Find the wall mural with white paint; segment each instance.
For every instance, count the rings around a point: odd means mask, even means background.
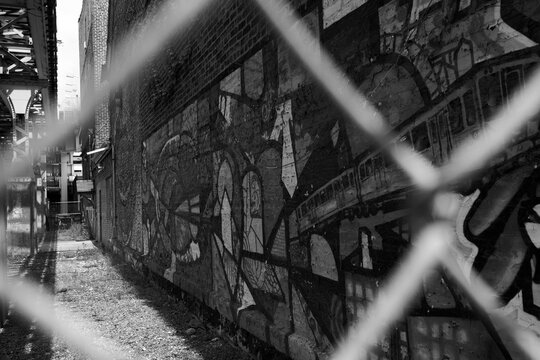
[[[150,267],[186,290],[191,290],[229,319],[286,353],[291,336],[302,337],[322,353],[330,351],[351,323],[361,321],[384,281],[413,240],[416,228],[407,218],[411,187],[404,175],[347,118],[343,117],[278,40],[270,40],[180,113],[143,142],[142,177],[143,209],[143,251]],[[304,21],[364,94],[378,107],[396,130],[395,142],[405,142],[438,165],[447,160],[450,152],[468,136],[476,136],[486,126],[493,110],[505,105],[512,92],[523,85],[534,66],[539,63],[540,5],[531,0],[401,0],[381,1],[325,0],[307,2]],[[462,205],[455,227],[461,250],[459,262],[471,282],[470,271],[473,267],[496,291],[504,305],[500,311],[540,334],[540,208],[538,128],[537,120],[519,134],[481,179],[472,180],[454,192]],[[477,315],[439,268],[425,275],[421,293],[408,314],[373,351],[371,359],[502,359],[513,351],[493,331],[488,319]]]

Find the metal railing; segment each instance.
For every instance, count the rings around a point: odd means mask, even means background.
[[[69,201],[67,202],[60,202],[48,203],[48,208],[47,219],[49,226],[49,230],[52,226],[52,229],[70,229],[74,222],[80,222],[82,215],[81,203],[77,201]]]
[[[58,177],[47,177],[46,184],[47,187],[52,188],[59,188],[60,186],[60,178]]]
[[[351,328],[345,339],[341,341],[332,358],[338,360],[367,359],[369,351],[394,323],[403,316],[409,303],[421,285],[424,273],[437,266],[442,266],[454,285],[459,287],[469,303],[485,318],[500,335],[511,339],[524,356],[533,359],[540,355],[540,343],[534,333],[507,320],[495,311],[499,306],[495,292],[476,277],[474,286],[467,280],[453,255],[459,253],[452,224],[455,219],[457,208],[454,197],[448,195],[449,184],[454,184],[480,169],[510,142],[513,134],[540,110],[540,103],[534,95],[540,93],[540,72],[536,72],[524,89],[512,99],[509,106],[505,108],[490,121],[490,125],[478,139],[470,139],[457,149],[448,163],[437,169],[432,166],[429,161],[408,147],[385,147],[391,137],[391,130],[380,114],[352,84],[322,49],[316,50],[307,45],[316,41],[283,0],[253,0],[262,10],[288,45],[334,102],[387,152],[409,177],[423,199],[421,207],[416,213],[424,215],[418,220],[423,226],[409,253],[384,286],[364,318]],[[132,62],[112,65],[114,77],[110,79],[102,93],[118,86],[137,69],[171,36],[197,15],[210,1],[186,0],[179,2],[171,2],[156,15],[167,20],[159,22],[147,33],[137,34],[121,48],[120,54],[131,54],[130,49],[136,48],[141,50]],[[93,346],[63,321],[59,321],[49,313],[53,300],[43,295],[33,287],[23,284],[16,285],[0,283],[0,295],[18,303],[20,308],[48,330],[63,336],[66,342],[93,359],[107,359],[121,356],[104,353]],[[71,129],[67,128],[47,140],[49,146]],[[95,104],[99,103],[99,93],[94,95]],[[148,41],[155,38],[161,41]]]
[[[48,208],[48,212],[49,216],[66,215],[76,215],[81,213],[81,203],[77,201],[68,201],[66,202],[53,202],[49,203]]]

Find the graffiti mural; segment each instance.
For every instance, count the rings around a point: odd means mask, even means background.
[[[140,251],[149,268],[187,291],[196,293],[203,301],[262,340],[293,356],[300,345],[322,354],[331,351],[352,324],[362,320],[389,275],[414,240],[417,230],[408,217],[412,187],[405,176],[361,131],[336,109],[279,39],[267,39],[182,110],[142,142],[141,176],[142,236]],[[491,0],[482,2],[471,0],[328,0],[301,2],[303,20],[356,85],[384,115],[394,129],[393,143],[407,144],[439,166],[464,139],[476,136],[488,126],[491,114],[506,105],[513,92],[521,87],[539,62],[539,9],[534,1]],[[473,285],[472,268],[495,289],[503,305],[499,311],[540,334],[540,246],[539,127],[537,119],[516,135],[503,154],[492,161],[486,173],[453,190],[461,206],[455,225],[460,267]],[[510,351],[486,319],[478,317],[439,268],[425,274],[420,294],[404,317],[370,354],[372,359],[502,359]],[[132,189],[126,183],[119,188],[128,195]],[[120,194],[120,201],[128,201],[128,196]]]

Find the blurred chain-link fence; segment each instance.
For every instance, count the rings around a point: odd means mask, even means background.
[[[404,316],[408,305],[419,290],[424,274],[435,267],[441,267],[450,284],[458,289],[492,333],[511,344],[505,351],[505,357],[537,358],[540,353],[540,343],[536,334],[509,321],[496,311],[500,306],[497,295],[474,274],[466,276],[458,261],[460,254],[453,225],[459,206],[451,192],[459,182],[479,173],[484,166],[506,146],[527,122],[534,118],[540,109],[537,95],[540,91],[540,72],[534,73],[522,90],[515,94],[509,105],[501,109],[478,136],[464,141],[445,164],[437,168],[428,160],[408,146],[394,143],[390,146],[392,130],[379,112],[353,85],[322,48],[310,46],[317,41],[286,2],[279,0],[254,0],[276,31],[337,106],[380,146],[408,177],[412,185],[416,187],[419,200],[413,212],[422,229],[412,244],[410,252],[395,270],[362,320],[351,327],[347,336],[338,346],[332,359],[347,360],[368,358],[369,351],[394,323]],[[130,42],[124,44],[118,52],[132,54],[132,48],[144,49],[128,62],[110,70],[113,75],[100,94],[118,86],[127,79],[172,36],[200,11],[211,1],[183,1],[169,4],[158,14],[166,20],[156,23],[156,27],[142,34],[132,34]],[[114,355],[104,353],[90,345],[86,338],[73,330],[65,321],[59,322],[49,311],[53,301],[29,285],[24,283],[10,284],[2,282],[0,288],[3,297],[15,302],[28,316],[35,317],[42,326],[63,336],[71,345],[95,359],[108,359]],[[58,135],[49,137],[48,143],[53,143],[62,136]],[[95,96],[95,103],[99,103],[99,96]],[[475,278],[474,286],[469,280]]]

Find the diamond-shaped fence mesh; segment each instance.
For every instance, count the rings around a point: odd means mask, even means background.
[[[276,31],[335,104],[383,149],[410,179],[410,183],[418,189],[419,203],[414,212],[421,227],[409,253],[389,278],[362,319],[352,326],[339,344],[333,356],[335,360],[367,359],[370,350],[395,322],[402,318],[421,285],[424,274],[434,268],[442,268],[445,277],[463,296],[494,336],[504,339],[506,344],[513,344],[502,350],[504,357],[537,358],[540,353],[540,343],[536,334],[508,320],[497,311],[500,306],[496,293],[470,269],[466,276],[458,260],[460,250],[456,243],[455,229],[452,225],[458,212],[456,200],[451,191],[456,184],[477,173],[512,140],[514,135],[540,111],[540,103],[537,96],[540,91],[540,71],[536,71],[527,83],[489,123],[488,127],[477,137],[469,139],[456,149],[448,162],[436,169],[430,161],[409,147],[392,143],[392,130],[378,110],[357,90],[324,50],[310,45],[317,41],[284,0],[254,0]],[[117,87],[127,79],[173,35],[208,5],[210,1],[193,0],[167,3],[157,17],[163,20],[155,22],[155,27],[145,32],[132,34],[119,50],[120,58],[130,60],[121,64],[112,64],[111,77],[98,94],[105,93]],[[62,321],[51,315],[52,300],[33,285],[21,281],[15,285],[0,281],[0,295],[17,304],[27,316],[34,318],[45,328],[60,335],[71,345],[93,359],[121,358],[120,354],[106,353],[88,344],[87,337],[74,330],[64,315]],[[39,145],[43,147],[55,143],[68,133],[69,129],[54,132]],[[15,165],[4,170],[2,181],[18,171]],[[99,96],[94,96],[92,103],[99,104]],[[83,120],[90,115],[82,113]]]
[[[449,186],[472,175],[483,167],[512,140],[514,134],[540,111],[540,102],[535,95],[540,88],[540,71],[536,71],[523,90],[516,94],[508,106],[500,111],[490,122],[490,126],[478,137],[470,139],[455,150],[449,162],[438,169],[433,168],[428,161],[412,149],[398,146],[387,146],[390,139],[388,127],[379,112],[357,91],[324,51],[310,46],[315,40],[309,31],[283,2],[275,1],[256,0],[276,30],[335,103],[385,150],[389,152],[395,162],[409,177],[411,181],[420,191],[419,196],[426,196],[419,214],[431,214],[432,220],[420,219],[424,224],[407,259],[396,271],[362,320],[349,331],[349,335],[335,353],[333,359],[343,360],[368,358],[369,351],[394,323],[402,317],[407,306],[421,285],[423,276],[431,268],[442,265],[448,274],[461,289],[477,311],[485,313],[496,326],[496,330],[515,344],[514,355],[535,358],[540,350],[537,335],[510,322],[494,312],[497,307],[495,293],[473,273],[472,278],[476,279],[474,287],[465,279],[454,257],[457,251],[455,231],[448,223],[455,221],[456,209],[451,197],[443,195]]]

